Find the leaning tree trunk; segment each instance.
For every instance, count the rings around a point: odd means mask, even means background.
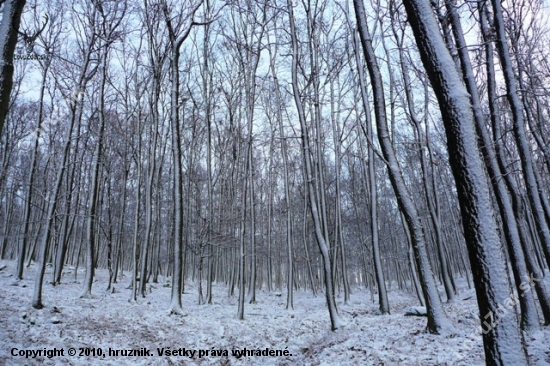
[[[100,168],[102,164],[103,143],[105,127],[105,87],[107,80],[107,47],[105,47],[103,56],[99,107],[99,134],[94,153],[92,171],[89,203],[90,207],[87,214],[86,225],[87,236],[86,241],[86,272],[83,291],[80,297],[90,297],[94,275],[95,263],[95,259],[96,225],[98,208],[99,186],[99,182]]]
[[[504,149],[503,144],[503,139],[501,131],[501,122],[498,115],[496,77],[493,56],[493,45],[489,40],[490,34],[487,22],[487,11],[484,4],[479,3],[478,8],[480,16],[481,28],[484,39],[486,42],[486,63],[487,85],[488,101],[493,129],[493,141],[495,148],[495,153],[498,165],[505,184],[508,189],[514,220],[513,225],[517,228],[519,239],[524,255],[527,266],[527,271],[539,279],[543,277],[542,268],[537,264],[536,255],[528,246],[528,243],[530,235],[525,228],[521,214],[523,210],[522,200],[516,182],[508,168],[509,164],[505,160],[503,153]],[[544,281],[536,281],[535,288],[546,325],[550,323],[550,293]],[[515,283],[518,286],[522,283]]]
[[[450,0],[445,0],[451,22],[462,68],[463,78],[467,89],[470,95],[474,118],[481,149],[494,191],[501,216],[508,252],[510,256],[511,266],[517,290],[522,291],[519,287],[527,273],[527,267],[521,245],[517,224],[517,219],[514,213],[509,193],[505,185],[489,135],[484,126],[485,120],[480,102],[479,93],[475,81],[475,77],[468,53],[467,46],[463,33],[459,15]],[[521,324],[523,328],[538,328],[538,317],[534,300],[532,296],[520,296],[519,300],[521,312]],[[487,57],[493,58],[492,47],[491,52],[487,52]],[[485,23],[483,18],[480,23]]]
[[[305,113],[302,102],[299,89],[297,76],[298,60],[298,44],[297,33],[292,5],[290,0],[287,3],[289,9],[290,31],[292,42],[292,82],[293,94],[298,113],[301,130],[302,154],[304,162],[305,176],[310,209],[314,224],[317,241],[322,257],[325,286],[325,294],[331,322],[331,329],[336,331],[340,326],[340,321],[334,296],[334,288],[332,278],[331,262],[329,256],[328,241],[325,235],[321,221],[322,219],[319,210],[324,210],[324,207],[319,208],[315,187],[313,183],[313,170],[311,160],[310,146]]]
[[[376,164],[376,156],[371,142],[373,141],[373,132],[370,107],[365,83],[364,70],[361,62],[359,50],[360,42],[354,28],[354,53],[359,79],[359,83],[361,98],[365,114],[366,123],[363,131],[369,141],[367,145],[368,157],[367,169],[368,173],[368,184],[364,183],[369,196],[369,203],[368,207],[369,211],[373,261],[375,274],[378,287],[379,311],[382,314],[390,314],[390,308],[380,253],[379,236],[378,201],[377,195]]]
[[[0,134],[3,129],[3,125],[9,109],[10,96],[13,83],[13,75],[14,71],[13,60],[15,48],[17,43],[18,33],[22,11],[26,2],[25,0],[9,0],[3,1],[4,5],[2,13],[2,19],[0,23]]]
[[[494,12],[494,28],[496,32],[496,43],[498,52],[507,89],[507,96],[511,109],[513,117],[513,131],[520,158],[528,197],[535,220],[536,227],[548,265],[550,266],[550,229],[546,220],[542,203],[540,198],[538,186],[533,165],[532,156],[530,149],[525,127],[522,104],[520,100],[513,68],[513,64],[510,55],[506,38],[504,20],[500,1],[495,0],[491,0]]]
[[[390,137],[387,122],[382,78],[367,26],[366,14],[362,0],[354,0],[359,33],[373,88],[375,112],[378,132],[378,137],[388,170],[390,179],[399,205],[409,229],[417,267],[427,310],[428,320],[428,330],[433,333],[439,333],[451,328],[447,319],[437,288],[428,257],[425,238],[419,216],[411,195],[406,186]]]
[[[36,132],[34,134],[34,145],[31,154],[31,166],[28,180],[27,195],[25,203],[23,239],[21,243],[17,265],[17,271],[16,276],[17,280],[22,280],[23,278],[25,256],[30,234],[29,230],[30,228],[33,194],[35,183],[35,174],[37,169],[38,159],[39,142],[42,131],[42,126],[44,119],[44,115],[43,111],[44,107],[44,95],[48,71],[50,64],[50,60],[46,60],[44,67],[41,85],[39,100],[38,120]]]
[[[482,332],[487,365],[524,365],[528,363],[522,345],[523,341],[518,329],[517,317],[513,312],[499,317],[501,304],[505,304],[511,293],[500,241],[490,199],[490,192],[476,139],[475,123],[470,101],[470,96],[463,84],[450,53],[446,47],[428,0],[405,0],[404,4],[419,50],[424,65],[438,100],[446,133],[450,164],[454,175],[461,209],[464,231],[473,273],[481,321],[485,321],[496,315],[499,319]]]
[[[63,177],[67,168],[72,142],[73,144],[73,135],[75,124],[80,123],[80,120],[77,115],[78,104],[83,93],[88,79],[86,77],[91,58],[93,46],[95,42],[95,38],[91,38],[77,85],[76,92],[71,96],[75,99],[68,100],[70,113],[70,120],[68,134],[63,148],[62,161],[57,172],[53,194],[50,196],[51,204],[45,203],[48,205],[45,229],[40,238],[40,248],[39,265],[36,280],[33,298],[33,307],[40,309],[43,307],[42,300],[42,291],[47,255],[47,246],[50,240],[50,232],[54,222],[54,218],[61,189]],[[77,268],[75,268],[75,277],[77,272]],[[76,143],[79,143],[77,138]]]
[[[403,77],[406,106],[409,112],[408,116],[417,134],[417,138],[419,146],[419,151],[423,184],[429,213],[432,224],[435,244],[439,260],[441,277],[447,298],[447,302],[453,301],[455,297],[455,290],[452,284],[450,272],[447,259],[445,255],[444,244],[442,237],[441,230],[440,210],[433,176],[434,172],[431,168],[432,179],[429,179],[428,165],[424,150],[424,146],[431,157],[429,142],[427,112],[425,114],[425,123],[426,129],[425,140],[421,125],[421,121],[417,117],[414,105],[413,94],[409,77],[408,70],[403,53],[403,49],[400,44],[399,50],[400,58],[400,64]],[[428,111],[427,107],[428,103],[428,88],[426,84],[425,90],[426,106],[425,111]]]
[[[43,308],[42,299],[42,290],[49,244],[53,227],[57,205],[59,201],[58,198],[60,194],[63,179],[68,163],[72,138],[76,117],[76,112],[78,99],[70,101],[71,115],[71,120],[67,137],[63,151],[63,155],[62,162],[57,173],[56,181],[53,192],[48,198],[46,204],[48,208],[46,219],[46,223],[44,231],[40,238],[38,269],[33,298],[33,307],[39,309]],[[84,81],[84,74],[81,74],[81,79],[79,85],[83,85]],[[90,54],[89,53],[85,65],[87,66]],[[83,70],[87,70],[85,66]]]

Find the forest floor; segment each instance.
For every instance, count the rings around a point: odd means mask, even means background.
[[[258,290],[256,303],[245,305],[245,321],[237,321],[237,296],[228,298],[225,286],[215,285],[213,305],[197,305],[197,289],[195,284],[187,283],[183,300],[185,315],[168,315],[171,288],[163,286],[167,281],[162,277],[160,283],[148,285],[148,296],[134,304],[130,302],[129,275],[116,285],[114,293],[105,291],[108,275],[105,270],[97,270],[92,299],[79,299],[84,273],[79,270],[76,283],[73,268],[66,268],[62,284],[55,287],[45,284],[43,297],[45,308],[39,311],[31,307],[36,269],[34,265],[26,269],[25,278],[17,284],[14,277],[15,263],[0,260],[0,297],[0,365],[282,365],[484,365],[482,338],[474,333],[479,326],[474,314],[476,307],[474,291],[465,286],[455,301],[445,305],[445,311],[456,329],[449,335],[433,335],[425,332],[426,318],[403,315],[408,308],[418,303],[412,295],[392,289],[390,295],[391,315],[376,315],[377,305],[371,301],[371,293],[364,289],[355,289],[348,304],[344,304],[341,293],[337,300],[343,327],[335,332],[330,331],[330,323],[324,295],[313,296],[310,292],[295,292],[294,310],[286,310],[286,293]],[[550,328],[525,334],[530,360],[533,365],[550,365]],[[116,350],[148,350],[149,355],[115,356]],[[50,358],[36,355],[38,350],[50,350],[63,348],[63,354]],[[181,355],[158,355],[163,350],[179,351]],[[46,269],[46,282],[51,278],[51,268]],[[74,349],[77,354],[70,357],[69,350]]]

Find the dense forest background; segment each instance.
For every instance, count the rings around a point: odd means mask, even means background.
[[[550,323],[550,290],[541,279],[550,265],[550,89],[548,2],[541,0],[499,1],[405,1],[253,0],[27,1],[21,18],[9,110],[1,131],[0,168],[0,258],[17,260],[17,279],[22,279],[30,262],[39,263],[33,306],[41,309],[43,281],[59,285],[65,265],[87,268],[81,296],[91,296],[95,268],[109,269],[109,283],[94,283],[93,292],[109,289],[123,271],[133,271],[132,301],[147,297],[147,283],[157,283],[160,276],[172,278],[171,312],[182,312],[181,294],[189,281],[195,284],[197,303],[210,304],[213,300],[212,283],[224,283],[229,296],[239,296],[238,318],[245,318],[245,304],[256,302],[256,290],[285,291],[287,308],[293,308],[293,290],[325,294],[333,330],[340,328],[334,294],[348,302],[354,288],[368,287],[383,313],[391,312],[387,291],[393,287],[416,294],[419,304],[428,307],[428,330],[439,334],[449,328],[441,301],[453,302],[461,279],[476,289],[482,324],[515,289],[519,317],[509,316],[484,329],[485,356],[511,365],[520,346],[498,346],[498,339],[520,340],[519,328],[526,330]],[[48,265],[54,266],[50,277],[43,277]]]

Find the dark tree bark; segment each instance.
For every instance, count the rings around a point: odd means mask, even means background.
[[[2,132],[4,122],[8,112],[10,98],[13,82],[13,74],[14,70],[13,61],[14,53],[17,42],[18,32],[22,12],[26,2],[25,0],[10,0],[3,1],[4,5],[2,13],[2,20],[0,24],[0,114],[0,133]]]
[[[504,20],[500,1],[492,0],[494,15],[494,26],[496,33],[496,44],[501,64],[507,91],[507,98],[510,105],[513,117],[513,131],[520,158],[528,197],[535,220],[536,229],[540,239],[547,263],[550,267],[550,229],[546,219],[541,199],[539,193],[539,189],[528,139],[526,132],[522,104],[520,100],[512,63],[506,39]]]
[[[484,119],[473,70],[468,53],[467,46],[463,33],[459,15],[450,0],[446,0],[446,4],[450,18],[461,64],[462,72],[466,87],[470,95],[476,128],[486,167],[494,190],[502,221],[504,234],[510,258],[510,263],[518,292],[521,291],[520,285],[524,277],[528,275],[525,260],[520,241],[517,225],[517,219],[514,214],[509,194],[506,188],[489,135],[484,126]],[[520,296],[519,300],[521,311],[521,324],[523,328],[538,328],[538,317],[534,301],[532,296]],[[492,58],[492,53],[486,55]]]
[[[183,43],[188,37],[193,26],[198,24],[192,19],[195,13],[201,5],[203,1],[199,1],[192,9],[188,9],[188,19],[184,19],[185,24],[178,29],[174,27],[168,5],[164,0],[162,5],[169,37],[170,51],[171,90],[170,97],[170,118],[172,149],[172,155],[174,163],[173,176],[174,174],[174,236],[174,264],[172,280],[172,289],[170,309],[170,313],[181,314],[183,313],[181,297],[183,290],[183,248],[183,182],[182,149],[181,130],[179,114],[180,104],[179,68],[180,50]]]
[[[476,140],[474,117],[470,102],[470,96],[463,85],[453,60],[445,44],[429,2],[425,0],[405,0],[404,4],[422,60],[439,103],[446,134],[450,162],[455,181],[462,214],[462,220],[473,273],[481,321],[485,321],[492,316],[498,317],[497,309],[511,296],[510,285],[506,271],[501,245],[490,200],[490,192]],[[527,361],[523,346],[523,341],[518,329],[518,320],[513,312],[498,318],[498,322],[493,322],[483,333],[486,363],[490,365],[525,365]]]
[[[390,138],[389,130],[387,125],[386,108],[382,78],[368,29],[366,15],[362,0],[354,0],[355,9],[361,43],[371,80],[374,98],[375,116],[378,133],[378,137],[388,170],[390,179],[400,208],[405,218],[410,234],[416,262],[419,272],[419,277],[427,309],[428,323],[428,330],[433,333],[441,333],[451,328],[442,305],[428,257],[424,232],[419,216],[411,195],[407,188],[395,151]]]
[[[367,150],[368,163],[364,170],[366,174],[368,170],[368,177],[365,177],[363,183],[369,195],[369,201],[368,208],[369,212],[372,247],[374,270],[378,287],[379,308],[380,314],[390,314],[390,308],[380,252],[379,237],[378,199],[377,196],[376,161],[376,156],[371,141],[373,141],[373,133],[371,113],[365,82],[364,69],[362,65],[359,51],[360,47],[360,42],[354,28],[354,53],[359,79],[359,83],[361,99],[365,113],[365,127],[363,131],[369,141]],[[365,166],[364,161],[361,162]]]
[[[290,27],[290,33],[292,41],[292,88],[294,100],[298,111],[298,116],[300,123],[302,150],[302,154],[304,165],[304,172],[311,215],[314,223],[315,233],[320,252],[322,257],[323,271],[325,286],[325,294],[331,322],[331,329],[336,330],[341,326],[334,295],[334,285],[332,279],[331,261],[329,256],[328,239],[323,229],[322,220],[322,212],[327,208],[323,205],[318,205],[318,197],[320,193],[316,188],[313,181],[314,179],[308,129],[306,123],[306,116],[300,94],[297,75],[298,75],[298,63],[299,53],[297,33],[292,5],[290,0],[288,0]]]

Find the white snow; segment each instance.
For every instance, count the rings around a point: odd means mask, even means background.
[[[74,272],[70,267],[66,268],[62,284],[56,287],[46,283],[44,289],[44,309],[37,310],[30,307],[36,269],[34,265],[27,269],[24,280],[15,287],[15,262],[0,261],[0,287],[0,365],[204,365],[484,365],[481,337],[473,335],[478,325],[474,290],[463,289],[458,299],[450,304],[445,304],[445,309],[456,330],[455,334],[442,336],[425,333],[426,317],[404,317],[405,310],[418,303],[412,295],[393,290],[389,292],[392,315],[375,315],[379,306],[370,301],[370,293],[364,289],[354,288],[350,304],[344,305],[339,295],[337,300],[340,314],[344,327],[332,333],[324,294],[314,297],[308,292],[295,292],[295,310],[285,310],[286,301],[284,288],[281,296],[261,290],[257,292],[258,303],[245,306],[245,321],[237,321],[237,297],[228,298],[224,285],[214,285],[214,305],[197,305],[196,285],[187,282],[183,299],[185,316],[168,315],[171,289],[162,285],[170,280],[162,279],[161,283],[148,285],[148,297],[130,304],[129,276],[116,285],[114,294],[105,292],[108,273],[103,269],[96,272],[92,299],[79,299],[83,284],[74,282]],[[534,365],[550,365],[550,331],[545,329],[526,336],[530,358]],[[25,350],[54,349],[64,348],[64,355],[49,359],[40,356],[35,359],[11,356],[12,349]],[[245,350],[289,351],[287,356],[232,356],[231,350]],[[109,347],[113,350],[147,348],[153,355],[140,357],[108,356]],[[67,356],[70,347],[76,348],[101,348],[105,357]],[[157,349],[173,349],[196,350],[192,360],[187,356],[158,356]],[[228,356],[209,356],[212,349],[227,350]],[[209,351],[209,355],[199,358],[198,350]],[[46,269],[46,281],[50,280],[52,267]],[[78,272],[78,282],[84,279],[84,273]]]
[[[427,311],[426,307],[420,306],[412,306],[407,309],[405,313],[405,316],[427,316]]]

